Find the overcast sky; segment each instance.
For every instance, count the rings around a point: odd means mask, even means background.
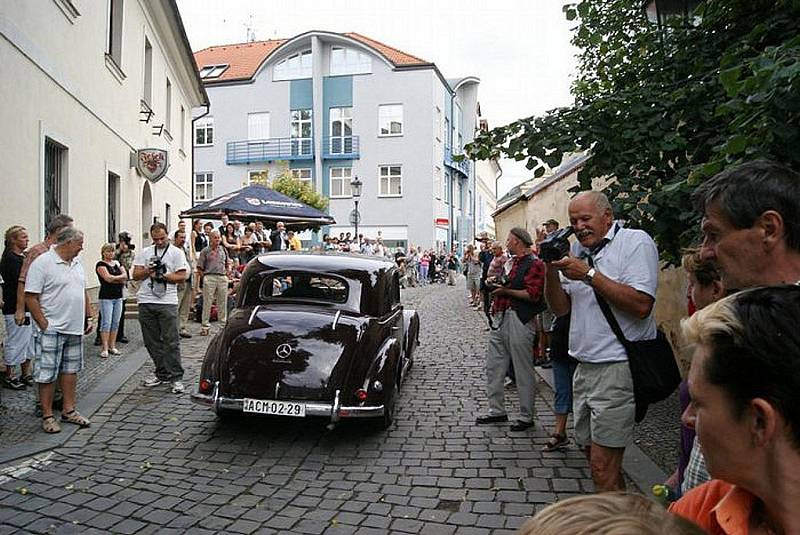
[[[290,37],[311,30],[342,32],[355,31],[436,64],[446,78],[474,75],[480,78],[479,99],[483,115],[493,127],[571,103],[569,88],[575,69],[575,49],[569,44],[571,23],[566,20],[561,10],[564,0],[208,0],[177,0],[192,48],[198,50],[209,46],[247,41],[247,27],[252,26],[257,40]],[[503,161],[504,175],[500,182],[500,194],[532,175],[522,165],[511,161]]]

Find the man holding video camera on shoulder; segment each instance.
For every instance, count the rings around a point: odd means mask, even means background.
[[[171,246],[168,239],[166,226],[162,223],[155,223],[149,228],[153,245],[142,250],[135,256],[133,278],[142,282],[137,295],[139,320],[145,346],[155,366],[155,374],[144,381],[144,386],[151,387],[170,382],[172,392],[178,394],[184,391],[179,340],[178,321],[178,299],[177,284],[186,281],[190,270],[183,251],[180,247]]]
[[[520,402],[520,418],[509,428],[513,431],[522,431],[534,426],[535,376],[531,354],[535,335],[532,319],[544,308],[543,290],[544,284],[544,264],[529,251],[533,241],[527,230],[517,227],[510,230],[505,246],[513,258],[506,263],[504,274],[499,277],[487,278],[486,285],[493,299],[492,310],[493,329],[490,333],[486,360],[487,390],[489,413],[478,417],[475,423],[479,425],[509,421],[504,406],[504,379],[511,361],[515,371],[517,388]]]
[[[587,191],[577,195],[569,204],[570,227],[554,233],[540,244],[540,254],[546,265],[545,297],[553,313],[558,316],[571,313],[569,336],[569,355],[578,361],[573,383],[573,401],[576,442],[583,447],[590,462],[591,474],[598,492],[625,489],[621,468],[624,449],[632,439],[635,416],[634,390],[626,350],[612,330],[600,307],[598,296],[608,304],[626,339],[632,341],[653,339],[656,335],[656,326],[653,314],[658,272],[658,251],[652,239],[645,231],[624,228],[614,220],[612,208],[606,196],[599,192]],[[570,248],[567,238],[573,231],[578,239]]]

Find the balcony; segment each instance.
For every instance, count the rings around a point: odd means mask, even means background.
[[[454,154],[451,147],[445,145],[445,155],[444,162],[446,166],[452,168],[466,177],[469,177],[472,161],[465,159],[461,161],[456,161],[452,158],[455,156],[459,156],[462,154]]]
[[[270,139],[234,141],[227,143],[226,164],[246,164],[279,160],[312,160],[314,155],[312,138],[268,138]]]
[[[323,158],[328,159],[360,159],[359,136],[329,136],[323,138]]]

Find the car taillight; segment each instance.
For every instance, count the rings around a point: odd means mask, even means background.
[[[362,389],[360,389],[356,391],[355,395],[357,400],[361,402],[365,401],[367,398],[367,394],[366,390]]]
[[[206,379],[201,379],[199,383],[199,391],[202,393],[210,393],[212,389],[212,385],[210,381]]]

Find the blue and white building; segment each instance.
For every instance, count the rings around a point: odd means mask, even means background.
[[[356,33],[343,34],[312,30],[288,39],[215,46],[194,53],[211,103],[210,110],[196,109],[194,140],[195,144],[194,200],[199,202],[240,188],[255,181],[264,183],[288,170],[297,178],[308,181],[330,200],[329,211],[338,223],[324,230],[332,235],[355,230],[349,221],[354,204],[349,183],[357,176],[363,184],[359,205],[359,232],[372,239],[380,235],[388,246],[446,247],[472,239],[475,228],[476,184],[472,162],[453,159],[472,138],[477,127],[479,81],[476,77],[445,78],[436,65]]]

